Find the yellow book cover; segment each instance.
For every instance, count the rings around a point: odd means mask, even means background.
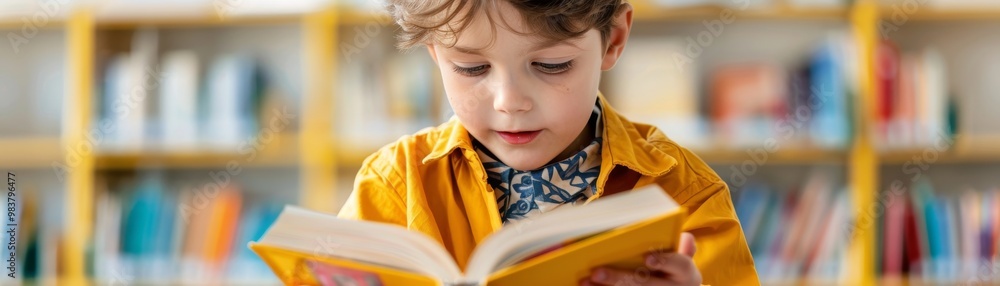
[[[422,234],[408,231],[402,227],[381,223],[339,219],[334,216],[288,206],[260,240],[248,246],[263,259],[286,285],[577,285],[577,281],[589,275],[591,268],[609,264],[624,269],[643,270],[642,254],[653,251],[676,251],[686,212],[662,190],[654,186],[596,200],[586,205],[567,206],[524,221],[509,224],[483,241],[473,253],[466,269],[460,269],[442,245]]]

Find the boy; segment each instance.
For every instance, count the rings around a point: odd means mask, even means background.
[[[632,6],[622,0],[388,0],[388,10],[401,27],[400,48],[425,45],[441,72],[447,97],[456,115],[445,124],[400,139],[367,158],[357,176],[354,190],[339,216],[397,224],[426,234],[443,244],[463,269],[475,245],[508,222],[528,218],[565,204],[585,203],[604,196],[650,184],[658,184],[690,212],[678,253],[648,253],[645,258],[652,273],[626,269],[596,268],[580,285],[700,285],[759,285],[753,262],[732,205],[728,188],[704,162],[651,126],[631,122],[616,113],[597,90],[601,72],[612,68],[623,52],[631,28]]]

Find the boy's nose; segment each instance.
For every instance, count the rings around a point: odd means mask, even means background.
[[[495,110],[501,112],[511,114],[525,112],[531,110],[533,103],[529,95],[525,93],[515,84],[509,81],[502,82],[495,91],[493,105]]]

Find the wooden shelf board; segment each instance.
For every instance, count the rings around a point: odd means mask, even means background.
[[[954,145],[947,150],[941,151],[933,147],[908,149],[904,150],[895,150],[884,152],[879,155],[883,164],[893,165],[904,164],[908,162],[921,163],[927,163],[929,162],[947,164],[976,164],[989,163],[1000,164],[1000,135],[959,135],[955,137]]]
[[[100,7],[95,10],[95,25],[99,28],[133,28],[143,26],[179,27],[259,25],[286,24],[299,24],[307,13],[316,12],[320,8],[299,8],[288,11],[265,11],[247,12],[237,10],[243,6],[237,6],[235,2],[233,7],[208,5],[189,5],[171,4],[166,2],[158,4],[135,4]],[[234,10],[218,10],[231,8]]]
[[[697,150],[691,150],[704,161],[709,164],[718,165],[723,165],[742,164],[746,162],[754,162],[761,165],[775,164],[782,165],[800,165],[823,164],[844,164],[847,159],[846,151],[815,149],[817,148],[785,148],[772,153],[767,153],[763,148],[731,149],[715,148],[717,149]],[[763,151],[767,156],[762,163],[758,163],[754,160],[761,160],[759,154]]]
[[[952,164],[994,163],[1000,164],[1000,150],[995,150],[971,152],[960,152],[956,150],[950,150],[939,152],[931,148],[925,149],[902,150],[886,152],[879,155],[883,165],[897,165],[911,163]]]
[[[65,8],[68,6],[60,6],[53,10],[48,10],[39,3],[34,5],[18,6],[15,0],[15,5],[12,7],[0,2],[0,29],[20,29],[27,23],[29,27],[46,28],[62,27],[67,21],[70,10]]]
[[[7,30],[11,32],[15,32],[17,35],[25,25],[24,22],[18,19],[14,19],[0,18],[0,30]],[[49,30],[54,29],[61,29],[65,27],[66,21],[63,19],[54,19],[49,21],[45,25],[39,26],[34,26],[33,24],[29,27],[36,27],[40,29],[45,29]],[[7,35],[6,31],[2,34]]]
[[[946,9],[920,8],[912,13],[908,13],[900,8],[895,8],[891,6],[885,7],[880,8],[880,16],[883,20],[891,22],[896,18],[905,19],[905,21],[976,21],[989,20],[1000,21],[1000,8],[968,9],[970,8],[954,9]],[[904,16],[906,18],[899,18]]]
[[[332,147],[334,151],[336,161],[338,165],[348,167],[357,167],[361,165],[366,158],[377,151],[383,146],[362,146],[355,144],[339,144],[339,145]]]
[[[347,8],[341,8],[337,10],[339,19],[337,24],[344,25],[365,25],[369,23],[376,23],[380,25],[394,25],[390,16],[386,13],[375,11],[361,11],[357,9]]]
[[[96,26],[102,29],[131,29],[146,26],[169,27],[197,27],[230,26],[265,25],[298,24],[302,17],[296,16],[270,16],[221,18],[213,16],[206,16],[204,17],[175,17],[153,18],[112,18],[98,19]]]
[[[227,153],[216,153],[208,151],[201,152],[147,152],[104,154],[98,155],[95,162],[96,168],[100,170],[146,168],[150,167],[159,168],[226,168],[232,161],[242,167],[289,167],[296,166],[297,161],[276,156],[269,156],[261,154],[251,160],[249,154]]]
[[[731,7],[716,5],[708,5],[676,8],[659,6],[648,2],[648,0],[632,1],[634,8],[634,18],[638,21],[667,21],[698,20],[721,19],[723,11],[728,10],[733,11],[735,19],[778,20],[830,20],[847,21],[849,13],[846,7],[830,8],[813,8],[784,6],[763,9],[755,8],[742,11],[737,7]]]
[[[110,151],[102,151],[96,155],[95,168],[101,170],[148,168],[227,168],[228,164],[235,163],[242,167],[293,167],[298,166],[299,148],[294,134],[284,134],[276,137],[275,141],[263,144],[257,149],[247,147],[233,148],[229,151],[222,151],[206,149],[178,150],[133,150],[116,152]],[[256,151],[255,157],[251,151]]]
[[[30,169],[51,167],[52,163],[64,161],[63,155],[64,153],[62,143],[60,139],[55,137],[27,137],[25,138],[4,138],[0,139],[0,167],[7,168],[21,168]]]

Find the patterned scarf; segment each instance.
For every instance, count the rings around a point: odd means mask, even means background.
[[[599,102],[594,108],[589,124],[595,124],[595,139],[586,147],[567,159],[530,171],[522,171],[511,168],[498,160],[487,150],[479,144],[475,144],[478,155],[482,160],[488,175],[488,182],[494,191],[503,224],[550,211],[563,204],[581,204],[596,193],[596,183],[601,163],[602,128],[601,123],[601,108]]]

